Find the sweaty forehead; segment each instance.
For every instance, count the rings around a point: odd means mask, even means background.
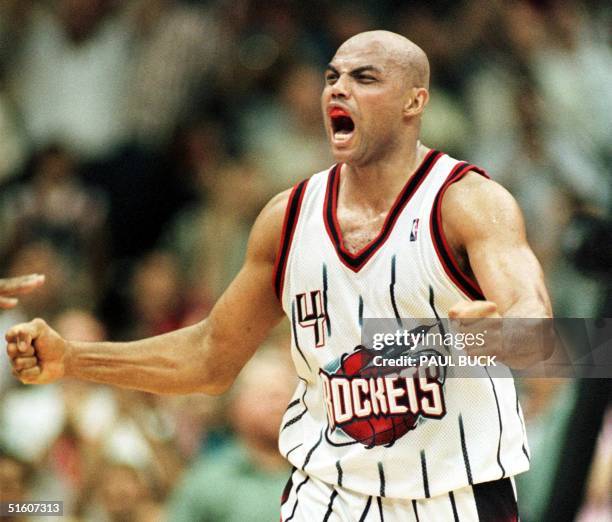
[[[429,83],[429,66],[427,56],[420,47],[401,35],[387,31],[378,30],[362,33],[355,35],[341,45],[331,63],[337,69],[351,69],[368,65],[374,66],[391,74],[399,74],[413,85],[428,87]]]
[[[345,67],[349,69],[367,65],[375,66],[383,70],[387,70],[398,67],[400,64],[394,59],[393,54],[382,42],[374,41],[367,44],[349,41],[344,44],[339,48],[331,62],[335,67]]]

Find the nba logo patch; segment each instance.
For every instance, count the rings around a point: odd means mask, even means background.
[[[410,240],[411,242],[416,241],[418,233],[419,221],[418,217],[415,219],[413,221],[410,236]]]

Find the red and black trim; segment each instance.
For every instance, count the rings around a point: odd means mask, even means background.
[[[284,505],[287,501],[289,497],[291,490],[293,486],[293,474],[296,470],[295,466],[292,468],[290,476],[283,490],[281,498],[281,501],[280,506]]]
[[[308,178],[294,186],[289,198],[286,209],[281,236],[280,246],[278,250],[273,273],[273,284],[275,293],[278,299],[282,301],[282,297],[286,267],[289,252],[296,226],[308,180]]]
[[[358,272],[380,248],[388,238],[400,214],[426,177],[442,153],[432,149],[427,154],[416,171],[407,182],[393,204],[377,237],[358,252],[354,254],[344,248],[342,235],[336,213],[338,197],[341,163],[332,168],[328,177],[327,187],[324,204],[324,221],[327,232],[342,263],[354,272]]]
[[[433,241],[434,247],[439,258],[446,273],[459,289],[467,295],[471,300],[481,300],[485,299],[484,295],[477,281],[461,270],[454,256],[443,231],[441,212],[441,204],[444,194],[449,186],[463,178],[469,171],[474,171],[489,179],[489,177],[484,170],[462,161],[453,169],[437,194],[433,204],[430,222],[430,228]]]

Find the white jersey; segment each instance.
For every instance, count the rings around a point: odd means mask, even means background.
[[[440,200],[447,187],[471,170],[486,175],[480,169],[432,149],[398,195],[378,236],[355,255],[344,248],[336,213],[340,173],[338,165],[295,186],[288,203],[274,277],[275,290],[292,325],[292,355],[300,382],[281,424],[279,450],[297,468],[322,481],[368,495],[415,499],[428,498],[467,486],[511,476],[529,469],[529,455],[522,415],[512,377],[455,378],[425,383],[420,390],[412,390],[416,402],[406,415],[389,415],[390,401],[408,390],[393,390],[372,379],[350,397],[342,394],[347,390],[335,385],[364,367],[364,355],[360,349],[363,318],[427,318],[446,317],[451,306],[462,300],[484,299],[478,284],[461,270],[454,259],[441,227]]]

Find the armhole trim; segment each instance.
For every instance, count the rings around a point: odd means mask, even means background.
[[[472,277],[464,272],[459,266],[445,235],[442,224],[441,209],[441,204],[443,196],[447,189],[454,183],[460,180],[470,171],[474,171],[486,178],[490,179],[489,175],[482,169],[467,163],[463,162],[455,166],[440,189],[435,197],[430,218],[430,229],[434,247],[440,261],[447,275],[458,288],[472,300],[481,300],[485,299],[484,295],[477,281]]]
[[[294,186],[289,198],[286,208],[279,246],[276,256],[273,273],[273,286],[276,295],[282,305],[282,298],[286,267],[289,253],[299,216],[308,179],[306,179]]]

